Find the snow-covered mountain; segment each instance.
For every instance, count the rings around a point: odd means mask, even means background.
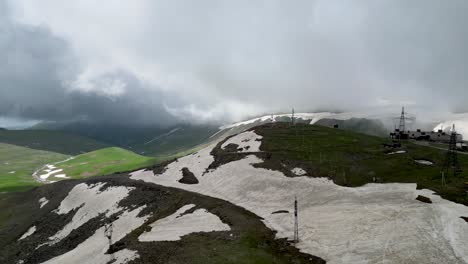
[[[415,183],[368,184],[353,188],[338,185],[328,178],[309,177],[308,172],[300,167],[294,167],[294,160],[282,160],[275,170],[261,167],[271,157],[262,151],[265,138],[253,129],[230,137],[220,136],[199,151],[165,164],[137,171],[79,181],[65,181],[37,188],[24,196],[12,197],[0,209],[16,212],[10,221],[0,229],[0,259],[5,263],[185,263],[201,261],[205,263],[243,263],[256,257],[259,250],[263,260],[271,258],[280,263],[422,263],[468,263],[468,224],[461,217],[468,216],[468,207],[444,199],[428,189],[418,189]],[[300,239],[298,243],[289,243],[294,233],[294,198],[298,200]],[[256,123],[255,121],[228,128],[233,130]],[[431,203],[424,203],[414,198],[425,196]],[[249,242],[246,249],[242,243],[246,238]],[[237,257],[224,259],[231,254]]]

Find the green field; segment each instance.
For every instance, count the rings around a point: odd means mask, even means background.
[[[389,150],[384,148],[382,143],[388,143],[389,139],[320,126],[300,125],[292,127],[284,123],[264,125],[255,129],[257,133],[263,136],[261,150],[271,154],[262,166],[283,171],[290,174],[289,170],[293,167],[298,166],[306,170],[309,175],[320,177],[330,177],[336,184],[353,187],[373,182],[384,183],[394,182],[407,183],[417,183],[419,188],[428,188],[438,193],[443,197],[459,203],[468,204],[468,197],[464,187],[464,182],[468,182],[468,155],[458,155],[459,161],[465,172],[457,177],[448,177],[447,184],[443,187],[440,173],[445,157],[446,151],[416,144],[410,141],[403,144],[402,148],[407,153],[388,155]],[[416,163],[415,160],[427,160],[434,163],[429,166]]]
[[[111,146],[109,144],[102,143],[90,138],[56,131],[36,130],[0,130],[0,142],[34,149],[50,151],[67,155],[76,155],[104,148]]]
[[[31,175],[35,170],[40,168],[43,164],[56,162],[68,158],[68,156],[62,154],[51,152],[31,149],[8,144],[0,143],[0,192],[22,191],[38,185],[39,183],[35,181]]]
[[[79,155],[68,161],[52,164],[63,171],[56,174],[64,174],[68,177],[77,179],[95,176],[106,175],[119,172],[129,171],[153,165],[158,161],[156,158],[142,156],[121,148],[113,147],[102,149]],[[60,180],[64,178],[56,178],[52,175],[47,179],[51,181]],[[42,171],[38,173],[40,174],[46,173]]]

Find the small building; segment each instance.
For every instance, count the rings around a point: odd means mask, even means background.
[[[451,138],[451,133],[444,132],[443,130],[433,131],[423,131],[420,129],[415,130],[417,131],[406,131],[402,132],[397,129],[396,128],[394,132],[390,133],[390,137],[394,139],[407,139],[420,140],[438,142],[445,143],[449,143]],[[457,134],[457,142],[463,142],[463,138],[461,134]],[[460,148],[463,148],[463,145],[460,145]],[[463,144],[465,143],[461,143],[459,144]]]

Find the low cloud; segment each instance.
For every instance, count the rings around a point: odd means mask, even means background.
[[[179,122],[229,122],[262,113],[288,111],[294,106],[298,111],[332,110],[368,112],[383,111],[396,112],[403,103],[417,113],[428,117],[466,111],[467,89],[468,34],[466,13],[468,2],[460,0],[441,2],[436,0],[396,1],[225,1],[118,1],[0,0],[0,38],[0,60],[6,62],[0,70],[0,116],[45,120],[62,120],[85,119],[101,122],[168,125]]]

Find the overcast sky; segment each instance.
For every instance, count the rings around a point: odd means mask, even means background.
[[[153,124],[168,125],[179,121],[202,122],[230,122],[258,114],[287,111],[293,106],[299,111],[331,110],[352,111],[398,111],[403,104],[415,112],[444,113],[468,111],[468,18],[468,0],[378,0],[318,0],[266,1],[140,0],[125,1],[111,0],[40,0],[0,0],[0,120],[74,120],[79,119],[136,124]]]

